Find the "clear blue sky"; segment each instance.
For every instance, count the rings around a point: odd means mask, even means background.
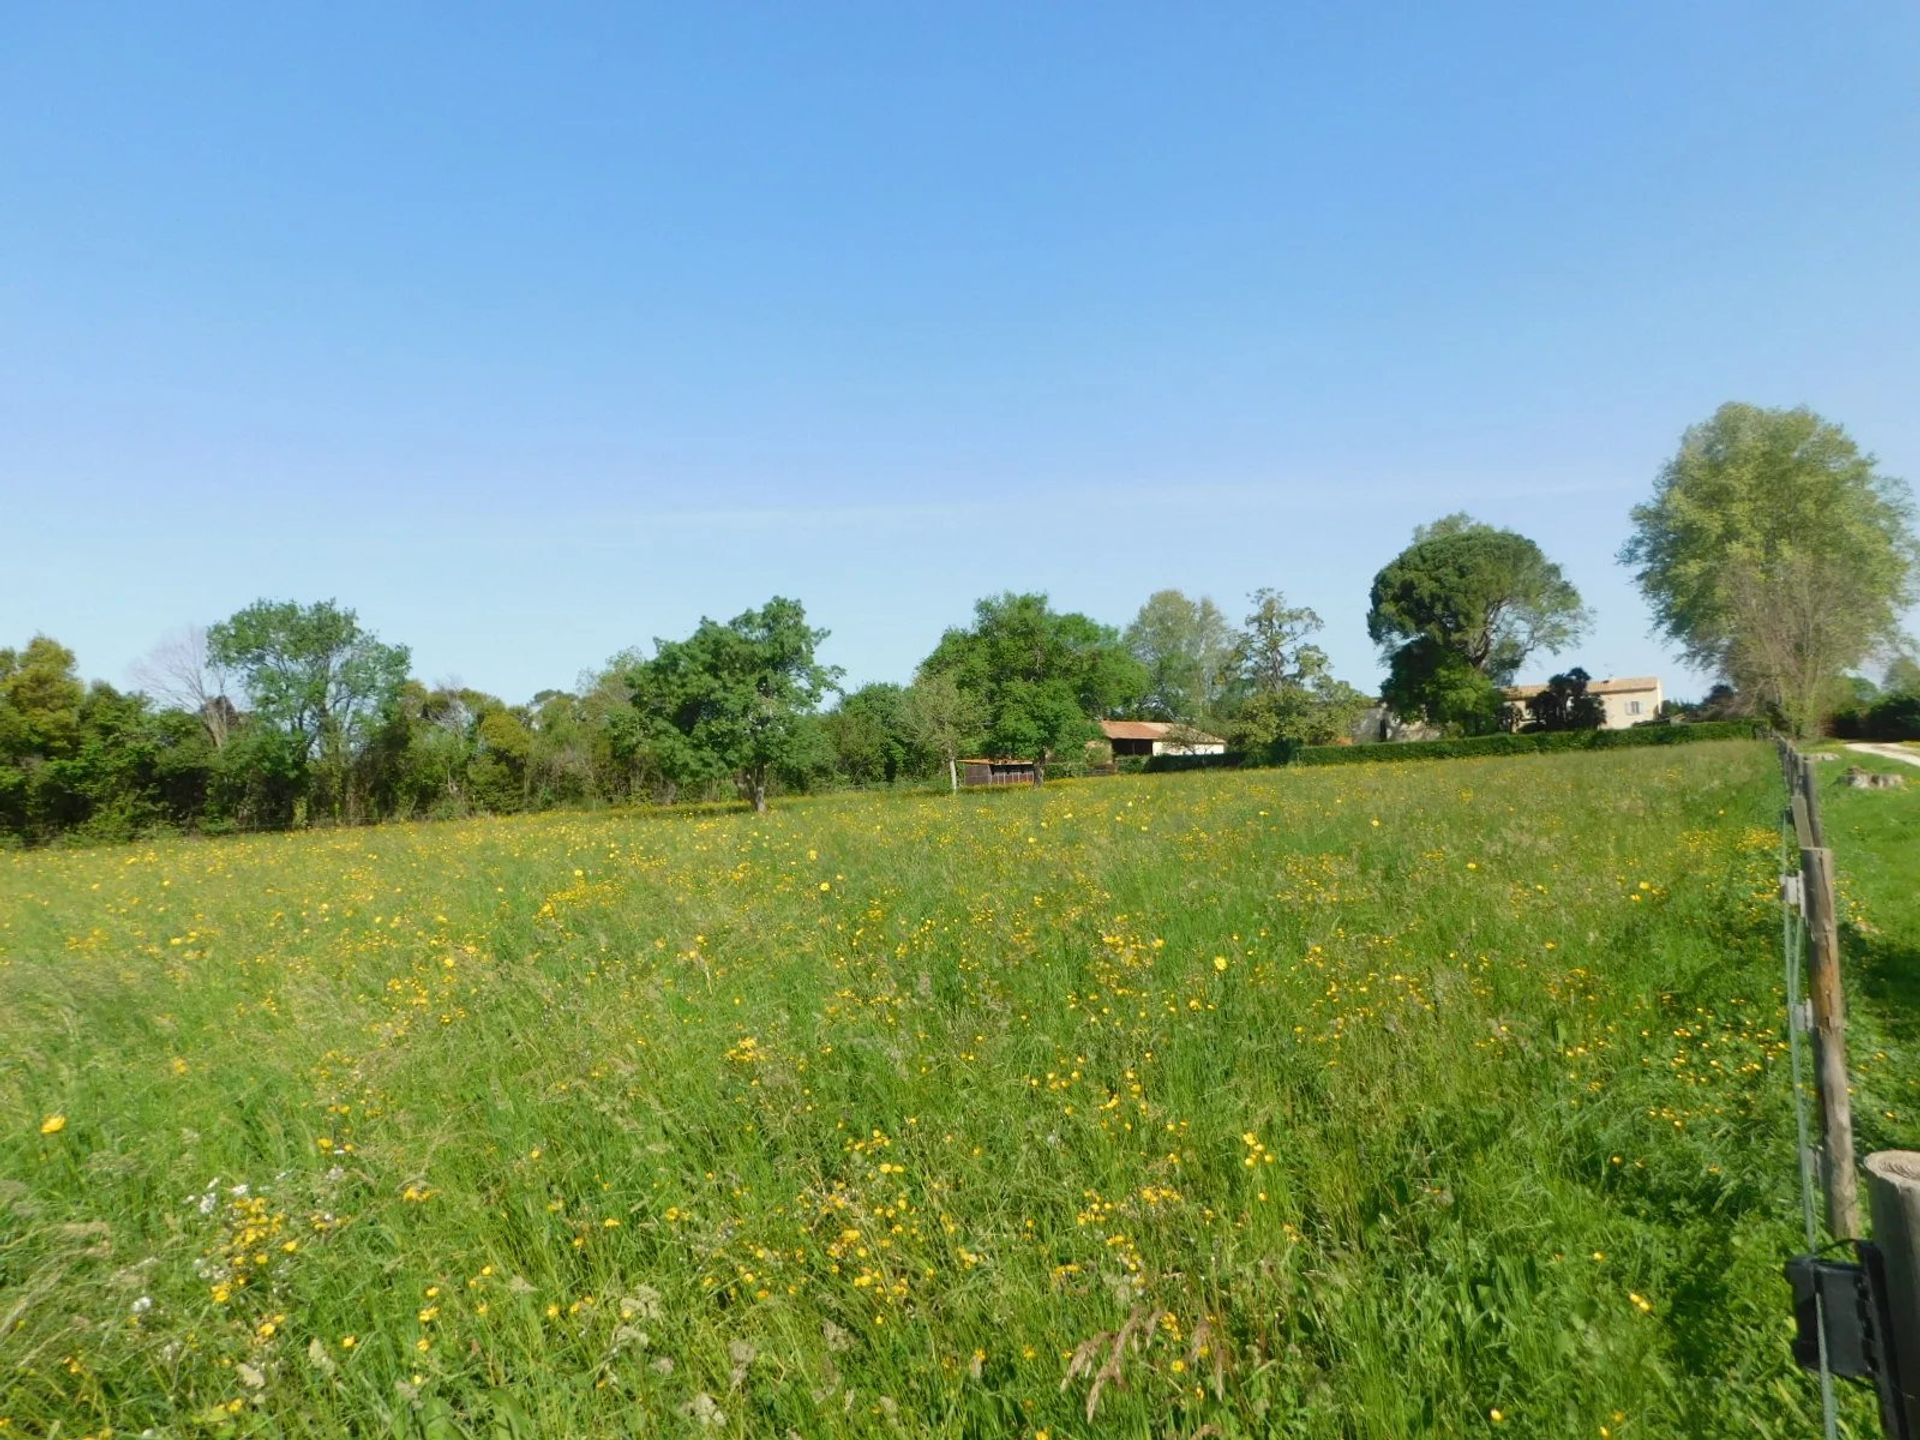
[[[1598,611],[1593,638],[1559,661],[1700,689],[1666,657],[1613,553],[1679,432],[1726,400],[1812,405],[1843,423],[1895,473],[1920,480],[1920,16],[1896,3],[1553,5],[930,5],[568,7],[13,5],[0,32],[0,644],[46,630],[113,682],[169,629],[219,618],[257,597],[341,598],[386,638],[411,644],[417,672],[523,698],[639,643],[786,593],[803,599],[851,680],[902,678],[982,593],[1028,587],[1118,624],[1163,585],[1213,594],[1231,614],[1263,583],[1321,611],[1338,671],[1365,686],[1380,673],[1363,626],[1367,583],[1419,522],[1461,508],[1537,537]]]

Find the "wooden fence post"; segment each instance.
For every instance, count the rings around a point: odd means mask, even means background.
[[[1817,846],[1801,849],[1801,875],[1809,944],[1809,987],[1816,1055],[1816,1084],[1822,1119],[1822,1168],[1826,1194],[1828,1230],[1835,1239],[1850,1240],[1861,1236],[1851,1119],[1845,1039],[1846,1012],[1840,972],[1836,906],[1831,851]]]
[[[1880,1254],[1891,1334],[1884,1337],[1884,1348],[1891,1352],[1908,1434],[1920,1435],[1920,1151],[1881,1151],[1868,1157],[1866,1165],[1874,1244]]]
[[[1803,839],[1801,844],[1825,849],[1824,829],[1820,814],[1816,768],[1804,755],[1799,758],[1799,781],[1795,794],[1803,797],[1808,819],[1810,839]]]
[[[1797,788],[1790,791],[1790,813],[1795,832],[1796,843],[1801,849],[1815,848],[1813,839],[1814,829],[1805,794]]]

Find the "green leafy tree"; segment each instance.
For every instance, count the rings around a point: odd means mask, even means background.
[[[903,686],[875,682],[846,694],[823,719],[824,730],[833,753],[835,771],[854,784],[891,783],[914,769],[924,769],[927,756],[916,744],[904,718],[907,693]]]
[[[72,753],[79,743],[80,709],[86,690],[77,674],[75,653],[45,635],[36,635],[22,650],[0,649],[0,756],[53,758]]]
[[[675,786],[708,783],[732,776],[758,813],[767,809],[768,786],[776,770],[812,747],[818,733],[805,723],[841,672],[817,663],[815,651],[828,632],[809,628],[800,602],[776,597],[761,609],[748,611],[724,625],[706,618],[686,641],[657,641],[655,655],[628,672],[635,724],[626,740],[635,754],[643,752]]]
[[[1100,735],[1096,720],[1138,703],[1147,674],[1113,629],[1082,614],[1054,612],[1045,595],[1007,593],[978,601],[972,627],[949,629],[920,669],[921,676],[949,675],[960,689],[977,698],[985,712],[985,745],[995,753],[1032,759],[1041,775],[1055,755],[1081,753],[1086,742]]]
[[[1920,548],[1915,545],[1912,502],[1904,484],[1880,472],[1841,427],[1810,411],[1729,404],[1684,434],[1678,453],[1663,467],[1651,499],[1633,509],[1634,532],[1621,551],[1663,632],[1692,665],[1715,671],[1768,708],[1797,736],[1817,730],[1839,677],[1877,651],[1898,645],[1900,612],[1915,599]]]
[[[1866,706],[1880,697],[1880,687],[1868,677],[1856,674],[1850,674],[1841,677],[1838,683],[1835,704],[1847,706]]]
[[[601,797],[595,772],[593,722],[581,698],[568,691],[543,690],[533,697],[527,722],[530,733],[527,761],[529,803],[538,810],[563,805],[580,805]]]
[[[981,743],[987,726],[987,706],[977,695],[962,689],[951,674],[921,675],[903,695],[900,714],[904,729],[918,748],[938,759],[948,770],[951,790],[958,791],[957,762],[962,753]]]
[[[592,789],[597,798],[614,803],[630,802],[651,796],[671,801],[678,783],[668,777],[658,762],[653,734],[660,730],[635,703],[636,684],[644,681],[648,660],[642,648],[630,648],[613,656],[599,674],[581,676],[579,697],[574,711],[579,733],[586,752]]]
[[[48,764],[73,755],[80,745],[81,709],[86,689],[78,677],[74,653],[47,636],[35,635],[23,649],[0,649],[0,829],[23,840],[44,839],[55,783],[45,771]]]
[[[1888,694],[1920,695],[1920,662],[1908,655],[1902,654],[1895,656],[1888,664],[1882,678],[1881,689]]]
[[[1323,628],[1323,621],[1312,608],[1288,606],[1283,592],[1263,587],[1250,596],[1254,607],[1233,639],[1230,655],[1231,676],[1242,686],[1253,693],[1277,692],[1328,672],[1325,652],[1307,639]]]
[[[475,806],[491,814],[514,813],[527,807],[527,769],[534,738],[521,712],[492,696],[467,691],[473,718],[469,742],[468,784]]]
[[[472,809],[470,768],[474,757],[475,710],[462,688],[445,686],[431,690],[413,680],[403,686],[399,711],[405,722],[400,742],[404,746],[405,808],[437,817],[464,815]]]
[[[1589,620],[1576,589],[1533,540],[1454,514],[1416,531],[1413,543],[1378,573],[1371,588],[1368,627],[1371,638],[1381,647],[1390,669],[1385,696],[1398,713],[1470,732],[1497,728],[1500,716],[1499,690],[1533,654],[1556,652],[1583,634]]]
[[[1525,707],[1528,718],[1527,729],[1550,732],[1599,729],[1605,722],[1604,700],[1589,692],[1590,676],[1583,668],[1574,667],[1565,673],[1552,676],[1543,691],[1527,698]]]
[[[1382,686],[1382,698],[1390,712],[1401,717],[1418,717],[1451,733],[1484,734],[1498,730],[1503,720],[1503,700],[1499,686],[1457,650],[1428,636],[1420,636],[1402,645],[1390,654],[1388,675]]]
[[[405,683],[410,656],[406,646],[384,644],[359,625],[355,612],[330,600],[309,605],[261,600],[208,629],[206,647],[210,662],[238,679],[252,706],[251,720],[274,728],[284,736],[297,772],[319,770],[336,820],[347,818],[353,757]]]
[[[1177,589],[1165,589],[1152,594],[1125,631],[1125,646],[1146,672],[1140,710],[1149,718],[1200,724],[1210,722],[1219,709],[1232,678],[1233,634],[1227,619],[1209,597],[1193,600]]]
[[[97,681],[89,686],[80,710],[80,743],[74,755],[46,767],[56,811],[49,816],[48,831],[72,833],[96,841],[124,841],[191,824],[204,802],[205,780],[214,749],[194,718],[178,712],[156,713],[143,694],[123,692]]]
[[[833,785],[837,775],[837,759],[824,714],[816,711],[801,715],[793,743],[773,769],[772,780],[783,793],[808,793]]]
[[[195,823],[204,810],[213,754],[211,745],[193,717],[154,710],[146,696],[80,680],[74,653],[47,637],[37,636],[20,650],[0,649],[0,836],[35,844],[71,834],[90,840],[123,840]]]
[[[1264,587],[1251,595],[1253,607],[1233,641],[1229,662],[1231,706],[1226,728],[1231,742],[1241,750],[1272,752],[1283,746],[1327,743],[1346,734],[1368,705],[1368,699],[1352,686],[1333,678],[1325,651],[1308,639],[1322,628],[1321,618],[1310,608],[1289,606],[1282,592]]]

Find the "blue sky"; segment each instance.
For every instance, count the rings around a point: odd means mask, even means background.
[[[1260,584],[1320,610],[1337,670],[1363,686],[1380,673],[1363,628],[1368,581],[1419,523],[1457,508],[1525,531],[1565,566],[1598,614],[1593,637],[1557,662],[1701,689],[1665,655],[1614,551],[1679,433],[1725,400],[1811,405],[1841,422],[1895,474],[1920,478],[1920,11],[1893,5],[936,5],[587,7],[14,6],[0,29],[0,644],[48,631],[115,683],[166,632],[266,597],[341,598],[386,638],[412,645],[416,671],[524,699],[636,644],[786,593],[802,598],[850,680],[902,678],[980,594],[1020,587],[1120,624],[1158,587],[1210,593],[1233,615]]]

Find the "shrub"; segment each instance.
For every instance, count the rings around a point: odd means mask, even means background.
[[[1832,718],[1831,731],[1837,738],[1891,741],[1920,739],[1920,695],[1909,693],[1895,693],[1881,696],[1869,704],[1838,713]]]
[[[1146,773],[1162,773],[1217,768],[1233,768],[1261,763],[1244,751],[1227,751],[1213,754],[1170,754],[1156,755],[1146,759],[1142,768]]]
[[[1457,739],[1388,743],[1360,746],[1306,746],[1294,754],[1291,763],[1307,766],[1445,759],[1505,755],[1520,755],[1586,749],[1611,749],[1763,736],[1765,728],[1749,720],[1730,720],[1618,730],[1589,730],[1483,736]]]

